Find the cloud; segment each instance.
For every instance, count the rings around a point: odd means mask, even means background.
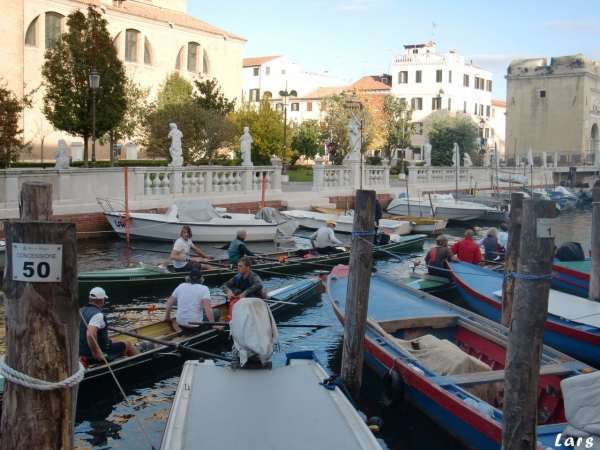
[[[573,34],[600,33],[600,18],[591,18],[593,19],[570,20],[545,22],[538,24],[537,27],[541,28],[545,28],[551,31],[556,31],[568,34]]]
[[[350,2],[344,4],[339,7],[340,10],[351,11],[360,11],[377,8],[384,7],[391,5],[391,0],[350,0]]]

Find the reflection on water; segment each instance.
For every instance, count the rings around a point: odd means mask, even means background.
[[[77,449],[106,448],[120,448],[126,450],[150,447],[148,440],[158,449],[181,371],[181,362],[174,358],[172,367],[156,373],[139,373],[138,381],[124,385],[127,401],[120,398],[118,391],[100,393],[102,399],[87,403],[82,400],[78,406],[75,438]],[[363,377],[363,396],[359,408],[369,416],[377,415],[385,419],[380,441],[384,448],[407,450],[422,448],[462,449],[463,447],[430,421],[419,411],[404,403],[398,411],[383,407],[379,402],[379,380],[366,368]],[[343,331],[332,311],[325,294],[319,294],[303,307],[286,313],[278,322],[297,323],[332,324],[332,327],[320,329],[298,328],[280,328],[279,349],[272,359],[275,367],[285,365],[285,352],[305,350],[314,350],[328,372],[340,373]],[[151,263],[167,262],[173,244],[166,242],[132,241],[133,249],[126,249],[124,240],[112,238],[84,240],[78,243],[78,270],[83,271],[138,266],[140,261]],[[170,294],[170,290],[147,293],[115,293],[106,287],[110,302],[105,306],[110,325],[122,327],[146,323],[164,316],[162,312],[118,312],[113,309],[117,306],[138,306],[150,303],[164,303]],[[587,211],[557,217],[557,244],[570,240],[581,242],[586,251],[590,248],[591,212]],[[309,236],[311,232],[299,231],[299,236],[290,240],[281,239],[274,243],[249,243],[247,247],[257,252],[271,252],[280,249],[307,248],[309,241],[301,236]],[[397,278],[405,277],[411,268],[400,259],[391,256],[386,260],[377,260],[374,265],[378,270]],[[294,276],[274,276],[264,280],[267,289],[273,289],[307,275]],[[463,225],[453,226],[445,230],[451,242],[461,238],[467,228]],[[207,244],[195,244],[203,251],[216,257],[226,256],[226,252]],[[0,301],[0,351],[4,352],[4,305]],[[232,345],[226,343],[219,351],[229,354]],[[350,242],[350,236],[337,233],[337,237],[344,242]],[[435,245],[434,238],[427,238],[425,250]],[[222,294],[218,286],[210,286],[212,295]],[[215,386],[225,392],[227,386]],[[142,424],[134,417],[133,410]]]

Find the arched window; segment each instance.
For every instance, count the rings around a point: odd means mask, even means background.
[[[203,65],[202,72],[205,74],[209,74],[210,72],[210,68],[208,55],[205,49],[203,52]]]
[[[151,65],[152,63],[152,57],[151,46],[147,38],[145,38],[144,47],[144,64]]]
[[[25,41],[25,45],[33,46],[37,46],[37,33],[38,15],[30,24],[26,32]]]
[[[47,12],[45,15],[45,44],[46,48],[50,47],[55,40],[61,35],[62,31],[62,22],[64,16],[58,13],[52,12]]]
[[[191,41],[188,45],[187,66],[187,70],[191,72],[197,72],[198,70],[199,51],[200,47],[197,43]]]
[[[125,61],[138,62],[138,43],[139,31],[132,29],[126,29],[125,54]]]

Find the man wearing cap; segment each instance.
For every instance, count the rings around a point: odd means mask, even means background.
[[[440,235],[436,239],[437,246],[429,250],[425,258],[425,262],[427,266],[429,274],[440,277],[451,278],[450,272],[437,269],[435,268],[445,268],[446,261],[451,260],[455,262],[460,262],[459,258],[453,254],[448,245],[448,240],[444,235]]]
[[[185,334],[194,334],[206,330],[208,326],[191,324],[194,322],[218,322],[220,318],[220,313],[218,309],[213,310],[210,303],[211,299],[209,290],[206,286],[202,284],[202,275],[200,269],[192,269],[185,283],[180,284],[166,302],[165,320],[170,322],[173,305],[177,303],[178,307],[176,320],[179,326]],[[214,329],[221,330],[222,326],[213,326]]]
[[[332,246],[332,244],[337,244],[347,249],[351,248],[349,244],[344,244],[335,237],[334,233],[334,229],[336,225],[336,221],[333,219],[328,219],[326,222],[326,226],[319,229],[309,237],[312,247],[316,249],[321,254],[340,253],[344,251]]]
[[[104,362],[104,357],[109,362],[114,360],[123,355],[132,356],[139,354],[140,350],[128,341],[114,341],[109,339],[107,326],[105,317],[101,310],[105,299],[108,298],[104,290],[99,287],[94,287],[89,294],[89,303],[80,309],[79,355],[85,359],[87,363],[99,363]]]

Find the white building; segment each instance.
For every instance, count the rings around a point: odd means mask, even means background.
[[[455,50],[444,53],[436,53],[434,41],[427,44],[405,45],[404,55],[395,55],[392,60],[392,95],[406,99],[413,110],[413,121],[420,125],[413,137],[413,145],[420,146],[427,143],[422,133],[422,122],[433,112],[439,110],[459,111],[470,114],[477,125],[484,119],[483,136],[490,135],[489,121],[491,117],[492,103],[492,72],[486,70],[465,62],[465,58],[457,54]],[[504,136],[500,139],[504,142]]]
[[[504,101],[492,99],[491,115],[488,122],[489,126],[488,135],[483,137],[488,137],[488,147],[492,149],[497,146],[500,157],[505,159],[506,155],[506,144],[505,140],[506,132],[506,102]]]

